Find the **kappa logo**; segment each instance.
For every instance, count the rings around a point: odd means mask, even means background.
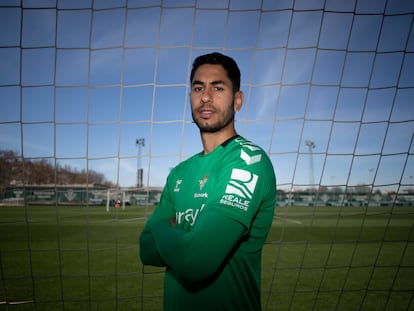
[[[231,174],[231,179],[228,184],[225,190],[226,194],[233,194],[238,196],[242,198],[250,200],[254,192],[258,179],[258,175],[257,175],[245,170],[234,168]]]

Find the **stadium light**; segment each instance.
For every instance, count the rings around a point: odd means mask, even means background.
[[[315,142],[311,140],[307,140],[306,139],[305,144],[308,148],[309,152],[309,158],[310,162],[309,163],[310,167],[309,172],[309,179],[310,185],[314,185],[315,184],[314,179],[314,173],[313,154],[313,150],[315,147]]]
[[[137,188],[142,188],[143,186],[143,170],[141,166],[141,147],[144,147],[145,145],[145,139],[143,138],[137,138],[135,142],[137,147],[138,147],[137,152]]]

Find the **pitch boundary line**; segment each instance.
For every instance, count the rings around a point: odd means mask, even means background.
[[[26,300],[28,301],[0,301],[0,305],[14,305],[27,304],[32,303],[35,301],[31,300]]]
[[[287,222],[297,224],[302,224],[302,222],[298,220],[292,219],[286,217],[274,216],[274,218],[282,220],[283,222]]]

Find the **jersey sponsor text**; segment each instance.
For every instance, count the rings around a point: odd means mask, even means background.
[[[180,224],[184,222],[187,222],[191,225],[189,226],[193,226],[199,214],[203,209],[204,207],[204,203],[200,208],[196,209],[188,209],[184,211],[176,212],[176,220],[177,224]]]
[[[229,205],[233,207],[236,207],[242,210],[247,211],[250,203],[250,201],[241,198],[230,194],[226,194],[224,195],[223,195],[220,201],[221,204]]]

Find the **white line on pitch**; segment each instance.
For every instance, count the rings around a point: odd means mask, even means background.
[[[297,220],[291,219],[284,217],[274,216],[274,218],[276,218],[286,222],[288,222],[296,224],[302,224],[302,222]]]
[[[25,304],[32,303],[35,301],[31,300],[27,300],[29,301],[0,301],[0,305],[6,304],[10,305],[14,305]]]

